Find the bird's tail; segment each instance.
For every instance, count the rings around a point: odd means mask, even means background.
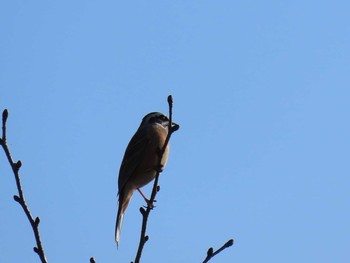
[[[125,196],[122,192],[119,196],[118,209],[116,221],[115,234],[115,241],[118,247],[120,240],[120,234],[124,216],[125,212],[126,209],[129,203],[131,197],[133,193],[133,191],[127,191],[127,193]]]
[[[115,236],[115,241],[118,247],[120,239],[120,234],[123,221],[124,216],[124,212],[122,212],[122,204],[119,204],[118,209],[117,217],[116,219]]]

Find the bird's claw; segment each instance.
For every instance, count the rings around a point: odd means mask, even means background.
[[[147,202],[147,206],[142,206],[146,209],[148,208],[152,209],[156,207],[154,204],[149,201]],[[153,201],[156,202],[156,200]]]

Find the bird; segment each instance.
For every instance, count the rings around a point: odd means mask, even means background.
[[[169,142],[162,156],[161,165],[159,168],[159,163],[160,153],[163,147],[168,134],[170,122],[167,116],[159,112],[152,112],[144,116],[138,129],[131,139],[125,151],[119,171],[118,184],[118,208],[115,231],[115,241],[118,247],[119,246],[121,229],[125,212],[128,206],[130,200],[135,190],[139,190],[138,191],[149,205],[149,201],[142,192],[140,188],[151,182],[155,177],[157,173],[163,170],[168,160],[169,148]],[[179,128],[177,124],[172,122],[172,128],[176,126]]]

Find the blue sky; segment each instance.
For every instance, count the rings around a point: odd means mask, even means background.
[[[91,255],[99,262],[129,262],[135,258],[142,218],[138,210],[144,203],[139,195],[135,194],[125,216],[119,250],[114,243],[114,231],[117,206],[117,180],[119,167],[125,148],[144,115],[152,111],[168,112],[166,98],[171,93],[174,99],[174,120],[182,126],[172,137],[169,163],[160,178],[161,191],[157,195],[157,207],[151,214],[148,227],[149,240],[144,249],[143,262],[202,262],[210,245],[217,248],[232,237],[235,245],[221,253],[211,262],[349,262],[350,228],[350,169],[349,164],[350,32],[349,1],[252,1],[245,1],[56,1],[18,1],[2,2],[0,10],[0,109],[9,109],[8,142],[14,158],[22,160],[21,176],[27,201],[34,216],[40,216],[42,240],[49,262],[88,262]],[[34,238],[23,212],[13,199],[16,190],[13,176],[3,153],[0,157],[0,262],[40,262],[32,250]]]

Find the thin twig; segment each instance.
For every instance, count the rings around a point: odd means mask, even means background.
[[[214,252],[213,253],[213,249],[212,247],[208,249],[207,254],[207,256],[203,262],[204,263],[206,263],[212,258],[216,255],[218,254],[225,249],[233,245],[234,241],[235,240],[231,239],[230,240],[226,242],[223,246]]]
[[[32,249],[36,252],[43,263],[47,263],[47,261],[42,245],[40,237],[39,228],[40,219],[37,216],[34,220],[27,205],[25,201],[24,194],[22,188],[19,174],[19,170],[22,164],[20,160],[15,163],[12,158],[10,151],[7,144],[6,137],[6,123],[8,115],[7,109],[4,109],[2,116],[2,138],[0,139],[0,143],[6,155],[11,167],[14,174],[18,191],[18,195],[14,195],[14,200],[20,204],[24,211],[30,223],[33,230],[36,241],[37,246]]]
[[[142,226],[141,230],[139,246],[137,252],[134,263],[139,263],[142,253],[144,246],[148,239],[148,235],[147,237],[146,234],[147,223],[150,212],[153,208],[153,203],[155,199],[156,195],[159,190],[158,181],[161,168],[161,162],[162,158],[170,139],[172,133],[179,129],[179,128],[178,124],[173,127],[172,126],[172,112],[173,100],[171,95],[168,96],[169,114],[169,120],[168,133],[166,139],[162,148],[160,152],[159,153],[159,158],[158,167],[153,186],[149,204],[147,206],[146,210],[142,207],[141,206],[140,211],[142,215]]]

